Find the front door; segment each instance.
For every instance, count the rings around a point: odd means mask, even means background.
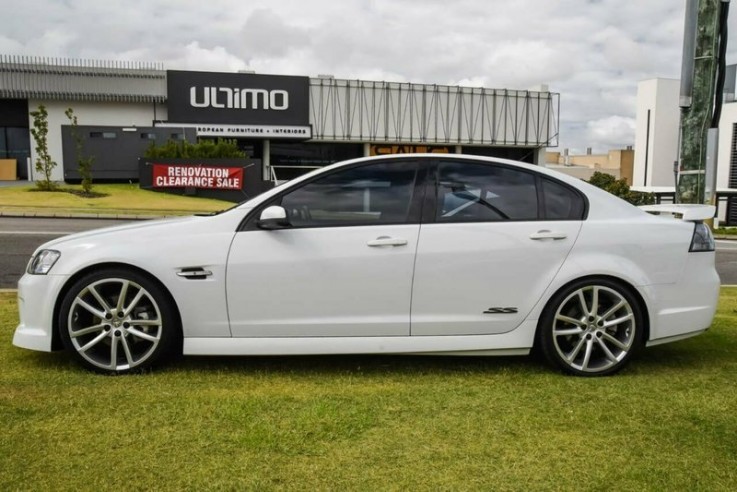
[[[229,255],[227,274],[227,300],[233,337],[325,337],[348,336],[408,336],[409,331],[412,278],[419,228],[420,187],[416,185],[418,166],[414,161],[399,160],[376,163],[341,169],[302,184],[269,201],[268,205],[282,205],[292,226],[278,230],[261,230],[253,222],[235,236]]]

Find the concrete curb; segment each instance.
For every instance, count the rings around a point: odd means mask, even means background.
[[[68,213],[46,212],[14,212],[0,211],[0,217],[19,218],[39,218],[94,219],[123,220],[147,220],[168,218],[183,217],[174,215],[147,215],[125,214],[105,214],[83,213]]]
[[[4,288],[0,288],[0,294],[5,293],[17,293],[17,289]]]

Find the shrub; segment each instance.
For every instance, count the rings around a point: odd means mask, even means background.
[[[636,206],[642,205],[646,205],[655,203],[655,196],[651,193],[647,193],[632,191],[624,179],[617,179],[611,175],[597,171],[592,176],[588,182],[593,185],[598,187]]]
[[[209,140],[203,140],[197,143],[191,143],[187,141],[179,141],[169,140],[158,147],[153,141],[146,150],[144,155],[147,159],[194,158],[245,158],[247,154],[239,149],[235,140],[219,139],[217,141]]]

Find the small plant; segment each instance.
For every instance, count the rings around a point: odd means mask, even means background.
[[[70,122],[72,139],[74,140],[76,157],[78,167],[78,171],[81,177],[81,183],[83,196],[92,196],[92,165],[94,161],[94,156],[89,156],[85,157],[83,152],[84,140],[78,130],[78,121],[77,117],[74,113],[72,108],[68,108],[65,113]]]
[[[598,187],[636,206],[647,205],[655,203],[655,196],[651,193],[647,193],[632,191],[624,179],[617,179],[612,175],[596,171],[592,176],[588,182],[593,185]]]
[[[36,144],[36,155],[35,170],[43,175],[43,179],[35,181],[37,188],[42,191],[55,191],[57,188],[57,184],[51,180],[52,173],[57,164],[50,156],[48,148],[48,113],[44,105],[40,104],[37,110],[29,113],[33,120],[33,128],[30,130]]]

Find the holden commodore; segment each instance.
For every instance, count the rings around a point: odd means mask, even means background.
[[[20,320],[12,342],[19,347],[42,351],[65,349],[88,369],[112,374],[144,370],[177,355],[391,354],[524,355],[536,348],[554,368],[579,376],[609,375],[623,368],[640,349],[689,337],[707,331],[715,313],[719,287],[713,237],[703,221],[713,216],[715,207],[700,205],[655,205],[642,210],[580,180],[532,165],[478,156],[420,154],[357,159],[331,165],[290,181],[231,209],[216,214],[133,224],[75,234],[48,242],[35,251],[18,288]]]

